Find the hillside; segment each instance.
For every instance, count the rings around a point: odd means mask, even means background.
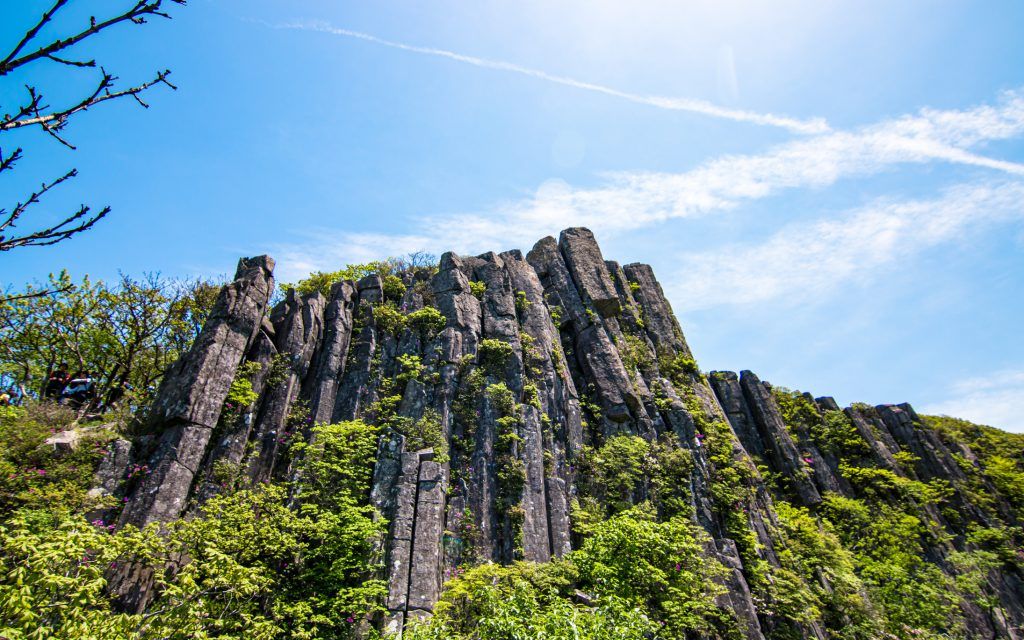
[[[76,426],[74,445],[43,445],[45,438],[69,428],[74,417],[46,405],[3,409],[1,636],[13,638],[245,637],[346,638],[402,633],[405,638],[1024,638],[1024,437],[948,417],[919,415],[909,404],[839,407],[833,399],[769,384],[750,372],[702,372],[650,266],[606,261],[589,230],[573,227],[529,250],[468,256],[445,253],[437,265],[318,275],[295,285],[272,307],[274,261],[267,256],[241,259],[234,280],[222,289],[193,345],[165,374],[151,405],[124,419]]]

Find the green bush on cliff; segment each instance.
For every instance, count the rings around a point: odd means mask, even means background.
[[[582,547],[564,559],[545,564],[521,563],[506,567],[489,564],[471,569],[448,582],[431,620],[406,632],[405,638],[415,640],[453,639],[458,640],[480,640],[518,638],[548,638],[553,640],[600,639],[683,638],[708,633],[725,633],[732,623],[727,614],[716,606],[715,596],[723,590],[716,580],[725,573],[719,563],[705,559],[702,546],[708,535],[684,517],[658,523],[651,509],[633,508],[597,525]]]
[[[207,501],[195,517],[168,522],[161,533],[155,525],[140,531],[129,525],[117,531],[106,520],[87,521],[82,513],[98,505],[84,496],[108,436],[87,437],[73,452],[59,456],[40,445],[51,429],[68,423],[45,406],[5,409],[0,434],[4,446],[4,520],[0,527],[0,634],[13,638],[85,638],[136,639],[217,637],[224,638],[351,638],[359,621],[380,606],[385,585],[374,577],[373,545],[385,531],[367,503],[378,429],[359,421],[316,426],[312,445],[298,447],[304,454],[299,483],[292,486],[271,484],[216,496]],[[115,613],[107,591],[109,575],[126,565],[160,567],[155,576],[158,595],[142,615]],[[166,573],[161,568],[174,561],[178,570]],[[145,473],[141,465],[131,472]]]
[[[428,306],[410,313],[406,316],[406,322],[408,326],[426,334],[431,337],[444,329],[447,321],[443,314],[436,308]]]
[[[514,352],[512,345],[507,342],[497,339],[483,339],[478,346],[478,360],[481,367],[491,374],[496,374],[500,372]]]

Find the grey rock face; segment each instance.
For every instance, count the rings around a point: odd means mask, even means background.
[[[432,460],[432,452],[428,450],[414,453],[404,453],[401,457],[401,472],[394,486],[392,502],[394,506],[391,527],[387,562],[388,574],[388,593],[386,605],[390,613],[389,619],[402,621],[414,612],[431,612],[439,596],[442,582],[442,542],[444,529],[447,482],[447,473],[444,466]]]
[[[291,434],[288,429],[308,429],[309,424],[299,425],[288,425],[289,413],[298,397],[302,382],[308,374],[313,357],[323,332],[323,316],[324,298],[318,293],[299,297],[290,289],[285,300],[275,307],[271,315],[276,333],[275,343],[278,353],[288,358],[288,366],[281,379],[270,384],[267,389],[253,428],[257,451],[250,461],[247,470],[250,480],[255,483],[269,481],[279,459],[279,452]]]
[[[752,455],[765,456],[765,446],[740,387],[738,376],[733,372],[711,372],[708,377],[710,383],[734,430],[747,452]]]
[[[332,285],[330,299],[324,311],[323,336],[309,382],[310,413],[315,423],[326,422],[331,420],[341,378],[344,372],[353,330],[354,320],[353,316],[357,302],[358,292],[354,283],[346,280]]]
[[[571,322],[577,332],[592,324],[587,310],[554,238],[546,237],[536,243],[527,256],[527,262],[534,268],[544,289],[544,295],[548,306],[554,316],[559,329],[565,328]]]
[[[101,496],[117,495],[124,480],[131,462],[132,443],[124,438],[116,438],[108,444],[107,451],[93,476],[94,487],[90,491],[90,495]]]
[[[624,265],[623,269],[630,282],[636,284],[634,296],[643,311],[644,323],[647,333],[658,349],[671,354],[682,353],[688,357],[692,355],[680,327],[659,283],[649,265],[637,263]]]
[[[618,295],[612,282],[600,250],[592,233],[588,228],[568,228],[559,235],[559,247],[575,283],[584,300],[589,299],[600,314],[605,317],[613,317],[619,313],[620,307]]]
[[[630,409],[639,410],[641,404],[617,351],[602,328],[596,325],[591,325],[578,334],[576,341],[577,359],[587,379],[595,388],[606,417],[613,422],[627,422],[632,416]]]
[[[765,452],[777,468],[784,471],[800,499],[805,505],[812,506],[821,503],[821,496],[808,476],[799,452],[789,433],[771,394],[754,374],[744,370],[741,374],[740,384],[745,399],[765,445]]]
[[[719,539],[716,543],[718,549],[717,558],[729,571],[723,583],[727,590],[721,597],[720,604],[733,611],[745,638],[749,640],[764,640],[754,601],[742,572],[743,566],[735,542],[728,539]]]
[[[238,367],[261,324],[273,286],[273,260],[267,256],[240,260],[234,281],[222,289],[203,329],[189,352],[173,365],[164,378],[151,411],[150,428],[161,434],[157,449],[151,458],[150,473],[131,496],[122,514],[121,522],[143,526],[149,522],[170,520],[182,514],[190,492],[191,484],[221,413],[222,406]]]

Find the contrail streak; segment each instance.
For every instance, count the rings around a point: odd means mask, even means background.
[[[314,31],[352,38],[405,51],[444,58],[483,68],[505,71],[527,76],[566,86],[611,96],[637,103],[668,110],[689,112],[736,121],[778,127],[800,134],[820,134],[830,132],[830,127],[822,117],[805,120],[722,107],[706,101],[696,99],[637,94],[619,90],[614,88],[557,75],[507,62],[476,57],[436,48],[411,45],[384,39],[366,33],[335,27],[320,21],[303,21],[271,25],[275,28]]]

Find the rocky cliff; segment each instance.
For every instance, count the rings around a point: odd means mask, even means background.
[[[705,559],[723,568],[717,604],[729,620],[721,635],[754,639],[842,637],[852,614],[834,601],[847,597],[865,611],[880,606],[862,583],[851,587],[803,554],[792,513],[841,519],[845,499],[915,513],[923,527],[913,542],[922,544],[922,562],[955,582],[969,573],[958,559],[984,546],[976,532],[1019,527],[1019,514],[990,479],[971,448],[930,424],[908,405],[839,408],[833,400],[774,388],[750,372],[700,372],[652,268],[606,260],[590,231],[576,227],[540,241],[530,250],[467,256],[445,253],[436,268],[414,268],[333,284],[328,295],[290,291],[271,309],[274,261],[267,257],[243,259],[233,282],[224,288],[195,346],[167,373],[132,456],[153,472],[127,487],[120,525],[170,521],[197,511],[221,489],[214,469],[234,468],[245,483],[261,483],[302,473],[286,444],[311,437],[310,424],[360,419],[382,428],[368,501],[388,524],[388,535],[379,542],[387,584],[386,616],[373,624],[396,633],[412,618],[429,617],[447,579],[464,567],[483,563],[544,562],[570,554],[585,536],[577,522],[595,509],[654,502],[660,516],[686,516],[706,532]],[[977,597],[956,597],[957,621],[966,637],[1019,638],[1024,620],[1024,582],[1013,560],[975,570]],[[668,486],[646,471],[627,486],[595,486],[593,471],[609,444],[635,436],[686,462]],[[143,611],[152,580],[128,567],[113,582],[125,608]],[[245,377],[256,399],[239,411],[225,409],[232,381]],[[107,486],[129,462],[119,446],[116,459],[103,466]],[[819,604],[788,611],[793,594],[813,593]],[[860,570],[865,585],[889,584]],[[871,553],[844,539],[845,553]]]

